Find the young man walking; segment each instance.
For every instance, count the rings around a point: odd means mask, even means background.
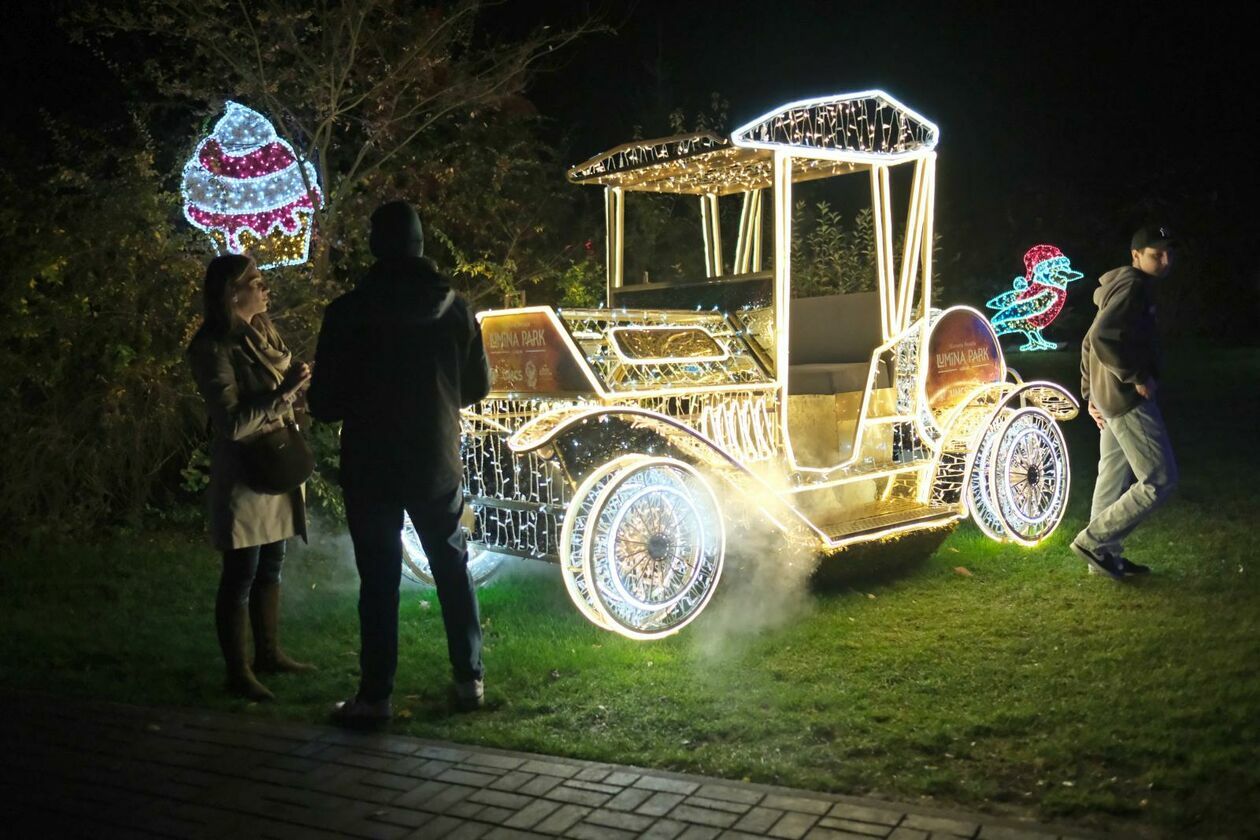
[[[1088,403],[1088,411],[1100,430],[1100,456],[1089,524],[1074,539],[1070,548],[1094,570],[1116,579],[1149,573],[1148,567],[1123,557],[1123,540],[1169,496],[1179,477],[1166,427],[1156,401],[1160,359],[1152,286],[1171,271],[1175,241],[1168,227],[1143,227],[1131,240],[1131,264],[1103,274],[1093,298],[1099,310],[1082,343],[1082,396]]]
[[[468,554],[460,522],[464,504],[460,454],[460,409],[480,401],[489,391],[489,373],[478,323],[469,308],[423,254],[423,230],[417,212],[406,202],[392,202],[379,207],[371,217],[371,250],[377,260],[355,289],[330,303],[322,325],[308,399],[312,416],[325,421],[342,420],[341,482],[360,580],[361,679],[357,694],[334,709],[334,719],[348,725],[377,723],[389,719],[397,663],[402,514],[406,511],[415,526],[431,568],[441,607],[458,703],[464,710],[480,707],[483,695],[482,637],[476,593],[467,566]]]

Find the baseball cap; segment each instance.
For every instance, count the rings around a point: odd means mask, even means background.
[[[1139,251],[1149,247],[1166,248],[1177,244],[1176,238],[1170,227],[1163,225],[1150,225],[1140,228],[1133,236],[1131,242],[1131,249]]]

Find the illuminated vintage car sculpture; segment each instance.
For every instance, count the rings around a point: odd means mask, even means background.
[[[880,91],[790,103],[738,129],[728,139],[705,133],[625,144],[569,170],[571,182],[604,186],[607,224],[607,308],[563,310],[542,306],[484,312],[479,316],[493,377],[491,396],[466,414],[463,448],[473,573],[479,577],[503,553],[558,562],[573,602],[592,623],[634,638],[650,639],[676,632],[703,611],[720,579],[734,510],[754,510],[758,526],[822,552],[920,529],[946,527],[970,515],[991,538],[1032,545],[1052,532],[1063,515],[1069,492],[1069,457],[1058,423],[1077,415],[1074,397],[1050,382],[1021,382],[1007,368],[988,320],[970,307],[931,308],[935,125]],[[874,209],[878,291],[792,299],[790,268],[792,188],[799,181],[865,173]],[[695,196],[699,199],[707,277],[695,283],[624,283],[623,222],[626,196],[638,192]],[[914,167],[902,254],[894,254],[890,168]],[[717,208],[723,199],[742,202],[732,262],[726,264]],[[414,577],[429,578],[415,533],[406,530],[407,564]],[[769,266],[763,266],[763,214],[773,219]]]

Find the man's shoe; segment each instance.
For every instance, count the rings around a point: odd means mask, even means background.
[[[1142,564],[1135,563],[1123,557],[1114,558],[1118,561],[1122,573],[1126,576],[1135,576],[1148,575],[1151,571],[1150,567]]]
[[[392,716],[392,710],[391,701],[387,698],[377,701],[362,701],[357,695],[349,700],[337,703],[331,714],[333,722],[342,726],[362,728],[382,725],[388,722]]]
[[[1087,562],[1090,568],[1108,576],[1115,580],[1121,580],[1125,577],[1118,559],[1105,552],[1096,552],[1086,548],[1073,541],[1070,545],[1072,551]]]
[[[484,703],[484,679],[475,679],[467,681],[455,683],[455,692],[456,704],[461,711],[474,711],[483,707]]]

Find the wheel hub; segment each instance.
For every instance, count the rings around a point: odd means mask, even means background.
[[[1040,468],[1036,465],[1029,466],[1027,475],[1029,483],[1036,486],[1040,481]]]
[[[669,554],[671,546],[671,542],[667,536],[660,534],[655,534],[650,536],[647,542],[646,548],[649,555],[653,560],[662,560]]]

